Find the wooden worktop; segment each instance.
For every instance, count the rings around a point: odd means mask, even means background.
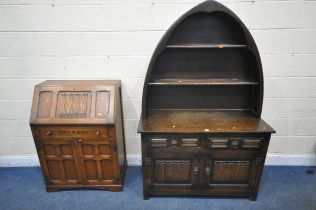
[[[234,132],[238,133],[243,132],[250,132],[275,133],[275,130],[268,125],[264,120],[256,118],[250,111],[234,111],[200,110],[150,110],[145,118],[141,119],[139,123],[138,132],[143,133],[168,132],[199,133],[211,133]]]

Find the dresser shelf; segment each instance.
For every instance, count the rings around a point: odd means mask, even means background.
[[[156,79],[151,82],[147,83],[150,85],[158,85],[156,86],[163,85],[174,85],[178,86],[193,85],[199,85],[216,86],[221,85],[219,86],[226,85],[257,85],[259,84],[257,81],[249,79],[244,79],[228,78],[226,79]]]
[[[226,48],[246,48],[247,46],[248,45],[240,44],[174,44],[170,45],[167,45],[166,48],[175,49],[190,48],[188,49],[201,48],[217,48],[221,49]]]

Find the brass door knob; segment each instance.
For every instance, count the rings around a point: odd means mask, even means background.
[[[210,171],[211,173],[210,167],[206,167],[205,170],[205,174],[208,176],[210,176]]]
[[[197,167],[194,167],[194,174],[197,175],[198,175],[199,171],[199,167],[195,166]]]

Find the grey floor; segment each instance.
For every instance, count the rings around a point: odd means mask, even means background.
[[[188,209],[193,210],[201,210],[205,209],[210,210],[225,210],[240,209],[245,210],[262,209],[266,210],[270,209],[285,210],[316,210],[316,167],[285,167],[267,166],[264,170],[258,200],[254,202],[244,198],[230,198],[232,199],[210,197],[206,198],[202,197],[154,197],[147,201],[144,201],[142,195],[142,180],[140,167],[129,167],[127,173],[124,191],[114,193],[98,190],[75,190],[50,193],[46,193],[40,168],[36,167],[20,168],[0,168],[0,210],[73,210],[71,209],[81,210],[85,209],[92,210],[114,210],[118,209],[135,210],[149,209],[160,210],[184,210]]]

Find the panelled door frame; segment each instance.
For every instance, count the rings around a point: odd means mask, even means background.
[[[205,159],[205,167],[209,167],[210,170],[209,175],[206,175],[205,173],[205,180],[207,180],[205,183],[205,184],[210,185],[215,184],[219,186],[222,184],[223,185],[229,185],[248,184],[249,186],[251,185],[250,181],[254,179],[255,179],[257,166],[256,163],[256,156],[255,158],[247,159],[242,159],[238,158],[234,159],[233,158],[225,159],[212,159],[214,158]],[[222,162],[222,164],[234,164],[234,162],[241,164],[249,165],[249,169],[247,177],[248,182],[242,183],[237,181],[235,182],[219,183],[214,181],[214,166],[215,162]]]
[[[200,162],[199,164],[200,159],[197,155],[193,155],[190,157],[176,157],[171,159],[161,158],[155,157],[149,154],[148,159],[144,161],[149,161],[145,164],[147,164],[146,169],[147,167],[147,175],[146,184],[149,185],[153,185],[158,187],[169,186],[171,184],[175,186],[179,186],[192,188],[197,187],[200,179],[201,179],[201,175],[200,171],[195,172],[195,168],[199,168]],[[191,163],[189,177],[190,175],[190,182],[188,183],[180,183],[167,182],[165,183],[155,182],[155,161],[162,161],[162,164],[187,164],[183,161],[190,161]]]
[[[143,147],[143,151],[146,151],[146,152],[143,156],[145,167],[144,175],[145,175],[144,183],[146,187],[152,186],[153,185],[157,187],[161,187],[168,186],[171,184],[175,186],[191,188],[199,187],[199,180],[201,180],[200,163],[200,155],[198,152],[189,154],[189,148],[183,148],[174,146],[162,147],[158,147],[154,148],[150,146],[150,139],[149,137],[144,141],[142,141],[142,146],[148,148],[145,150]],[[155,182],[155,161],[165,161],[161,163],[168,164],[177,164],[177,161],[179,161],[178,164],[187,164],[183,161],[187,160],[191,162],[190,171],[190,183],[159,183]],[[179,152],[179,149],[181,153],[181,151],[185,151],[184,154],[180,154],[174,155],[173,152]],[[158,138],[162,138],[159,135]],[[170,142],[166,142],[167,145]],[[171,161],[175,161],[174,163]],[[170,139],[170,137],[167,138]]]
[[[93,184],[91,185],[100,184],[100,185],[107,184],[115,184],[119,180],[120,168],[117,163],[118,163],[116,145],[113,141],[91,140],[87,140],[82,139],[78,140],[78,146],[77,146],[80,165],[82,167],[81,169],[83,176],[83,180],[86,185]],[[96,161],[98,179],[99,181],[95,183],[90,183],[87,177],[87,173],[85,168],[85,164],[84,161],[86,160],[92,160]],[[112,180],[106,180],[102,179],[102,170],[101,161],[104,160],[109,160],[112,162],[113,178]],[[94,154],[93,157],[89,157],[89,155],[84,155],[82,145],[86,143],[86,145],[94,145],[95,156]],[[110,150],[110,154],[108,155],[101,155],[106,157],[100,157],[99,150],[97,147],[102,144],[105,144],[109,146]]]
[[[42,173],[43,171],[45,181],[50,185],[54,185],[55,184],[53,180],[49,171],[49,169],[47,161],[51,160],[55,160],[59,162],[59,166],[61,171],[62,171],[64,179],[61,180],[66,180],[65,170],[64,167],[60,161],[69,160],[73,160],[75,164],[79,184],[84,184],[83,180],[84,180],[81,172],[81,168],[78,156],[77,147],[78,142],[75,139],[71,138],[64,138],[56,140],[52,139],[38,139],[34,141],[36,141],[37,149],[39,155],[39,159],[42,167]],[[56,147],[57,149],[57,145],[68,145],[71,147],[72,151],[72,158],[68,155],[69,156],[65,156],[61,155],[61,152],[59,148],[57,154],[60,154],[60,156],[54,156],[50,157],[44,153],[44,146],[47,145],[52,145]],[[74,183],[68,183],[65,181],[57,184],[70,185]]]
[[[208,181],[206,182],[207,187],[211,188],[211,185],[223,186],[227,185],[236,186],[248,185],[249,192],[255,192],[259,185],[265,158],[269,143],[270,135],[260,135],[247,133],[242,135],[237,135],[234,133],[230,134],[221,135],[223,134],[207,135],[206,138],[210,140],[211,138],[220,139],[224,139],[228,140],[224,148],[211,148],[208,140],[207,151],[209,155],[208,160],[205,160],[209,165],[211,169],[211,173],[209,177],[205,177]],[[249,161],[249,170],[247,180],[248,180],[246,184],[234,183],[221,184],[212,182],[214,170],[214,161],[219,161],[228,162],[239,161],[242,163],[246,164],[246,161]],[[250,139],[260,140],[260,143],[258,143],[258,147],[249,148],[249,147],[242,148],[244,140],[248,140]],[[235,148],[232,144],[236,140],[242,140]],[[224,151],[228,153],[225,155],[217,155]]]
[[[115,141],[111,140],[106,140],[106,141],[98,139],[98,140],[82,138],[59,138],[58,140],[50,138],[41,139],[40,138],[35,139],[36,143],[36,148],[38,152],[39,158],[42,168],[43,175],[45,180],[48,185],[55,185],[53,184],[62,185],[70,185],[75,183],[67,183],[67,181],[62,182],[57,184],[52,179],[50,174],[48,165],[47,161],[52,160],[60,161],[69,159],[70,160],[74,160],[77,174],[78,178],[78,184],[88,185],[89,183],[86,176],[84,162],[84,156],[82,152],[82,148],[81,146],[85,141],[89,144],[109,144],[113,171],[113,181],[106,181],[102,180],[102,182],[96,184],[116,184],[119,180],[120,168],[117,164],[118,160],[117,159],[117,152],[116,145]],[[72,159],[68,156],[64,156],[65,159],[58,157],[48,157],[44,152],[44,146],[50,144],[55,146],[60,145],[70,145],[72,149]],[[105,160],[111,160],[108,158],[95,158],[97,162],[99,162],[104,159]],[[65,177],[65,173],[63,168],[60,164],[60,168],[63,174],[64,179]],[[56,153],[61,154],[61,151]],[[100,165],[98,170],[100,170]]]

